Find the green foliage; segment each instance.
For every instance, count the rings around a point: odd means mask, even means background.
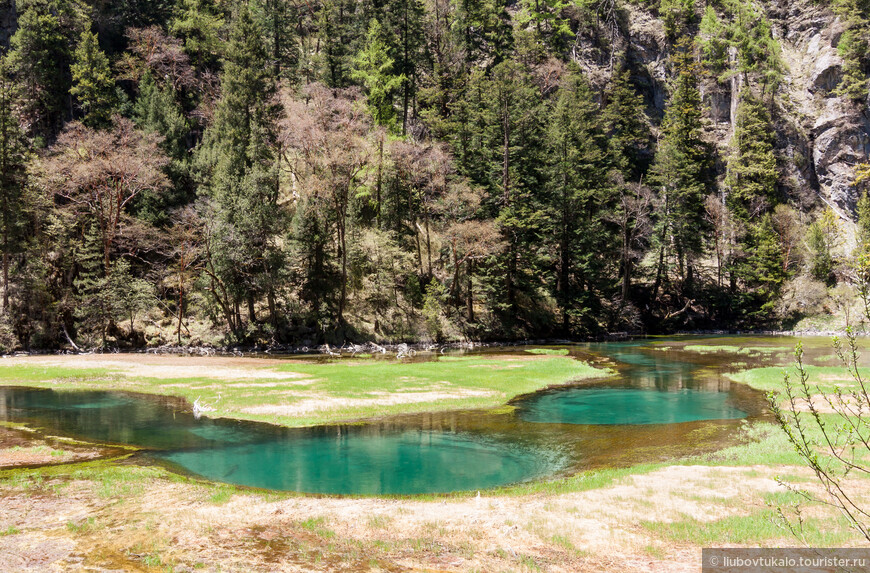
[[[837,216],[830,208],[822,213],[820,217],[809,226],[807,234],[807,243],[810,255],[810,274],[816,279],[826,283],[830,283],[835,264],[833,251],[838,241]]]
[[[77,99],[84,114],[83,123],[89,127],[97,128],[109,125],[116,100],[116,95],[113,76],[106,55],[100,50],[96,35],[86,30],[81,36],[75,52],[71,70],[73,84],[69,92]]]
[[[651,136],[644,111],[644,103],[642,95],[638,94],[631,84],[629,70],[623,66],[614,72],[614,76],[605,93],[605,106],[602,113],[602,119],[606,135],[608,150],[608,159],[613,169],[622,175],[625,180],[636,180],[642,171],[641,154],[648,148]]]
[[[695,4],[693,0],[660,0],[658,13],[664,25],[665,32],[671,40],[675,40],[685,33],[695,17]]]
[[[718,13],[714,5],[707,5],[699,26],[698,42],[701,50],[702,62],[706,71],[720,83],[739,73],[743,78],[745,85],[763,94],[774,94],[784,71],[779,43],[773,35],[770,22],[761,6],[754,2],[744,2],[726,1]],[[728,51],[734,47],[736,58],[732,61]]]
[[[868,45],[863,36],[855,29],[848,29],[843,33],[837,46],[838,53],[843,59],[843,71],[841,80],[835,91],[838,95],[856,101],[864,101],[868,95],[868,81],[865,71],[864,60],[866,56]]]
[[[769,114],[764,104],[746,89],[741,95],[731,144],[732,152],[729,158],[726,184],[729,188],[728,204],[733,214],[740,220],[745,222],[752,218],[756,213],[766,211],[777,204],[776,185],[779,176],[774,152],[775,134]]]
[[[377,20],[373,19],[370,24],[366,39],[366,44],[355,60],[354,67],[350,77],[364,86],[367,94],[369,110],[376,124],[391,128],[395,127],[396,111],[393,104],[393,99],[397,90],[404,84],[407,78],[403,75],[397,75],[394,70],[394,59],[389,55],[387,38],[382,26]]]
[[[859,249],[866,249],[870,248],[870,194],[865,192],[861,194],[857,202],[856,208],[857,220],[857,240]]]
[[[69,91],[72,85],[70,69],[73,47],[86,27],[84,7],[75,0],[19,0],[16,4],[18,16],[18,28],[10,40],[10,51],[8,55],[9,69],[14,71],[14,77],[20,84],[26,97],[27,108],[24,113],[34,124],[34,134],[50,139],[60,131],[62,119],[72,113],[67,104]]]
[[[19,90],[10,78],[5,60],[0,60],[0,250],[2,250],[2,276],[3,286],[2,309],[3,315],[8,311],[9,303],[10,278],[9,271],[12,256],[20,252],[24,242],[24,234],[25,186],[27,181],[28,143],[21,127],[18,113],[20,98]]]
[[[168,221],[168,208],[178,206],[190,199],[188,190],[191,166],[190,155],[187,142],[190,132],[191,126],[176,98],[174,91],[169,87],[161,89],[154,81],[150,72],[146,72],[139,84],[139,95],[133,107],[133,118],[138,128],[144,131],[157,134],[162,138],[160,147],[171,160],[166,172],[173,183],[173,194],[162,194],[144,193],[137,201],[135,208],[137,216],[157,224],[165,225]]]
[[[703,232],[707,224],[704,207],[704,200],[708,192],[711,179],[712,155],[710,147],[703,137],[703,123],[700,94],[698,88],[698,70],[692,56],[693,46],[692,41],[684,38],[678,42],[673,57],[676,77],[662,127],[662,134],[651,171],[651,178],[662,191],[664,207],[656,223],[655,234],[662,252],[672,245],[681,280],[685,280],[693,257],[701,253],[703,248]]]
[[[528,27],[534,31],[537,40],[544,43],[549,49],[558,54],[565,53],[575,35],[571,28],[571,20],[568,13],[573,6],[571,2],[564,0],[522,0],[522,9],[517,19],[519,24]]]
[[[294,79],[299,57],[298,44],[295,37],[294,22],[294,9],[291,4],[285,0],[258,0],[250,4],[253,18],[264,32],[263,38],[267,44],[266,49],[270,56],[270,63],[274,69],[274,73],[277,78],[283,78]]]
[[[169,24],[169,32],[184,41],[184,50],[190,57],[193,64],[201,69],[215,66],[223,52],[221,33],[225,25],[224,16],[212,0],[180,0],[176,9],[176,14]]]
[[[115,264],[105,285],[106,293],[112,312],[112,318],[128,319],[131,335],[134,330],[134,321],[137,314],[147,311],[154,307],[156,300],[156,293],[152,282],[139,278],[135,278],[131,273],[130,265],[126,258],[121,258]]]
[[[584,284],[599,284],[604,282],[606,261],[615,255],[615,239],[605,223],[604,217],[608,206],[604,182],[599,171],[605,162],[605,144],[601,128],[600,113],[585,79],[577,68],[572,66],[559,91],[558,97],[550,113],[547,135],[548,177],[550,192],[547,198],[545,236],[552,237],[553,262],[549,266],[555,269],[549,281],[562,313],[562,328],[565,334],[586,330],[594,330],[594,322],[588,314],[601,304],[584,288]]]
[[[835,92],[839,96],[848,98],[856,102],[866,100],[868,93],[868,84],[866,75],[868,60],[868,46],[870,46],[870,4],[865,0],[834,0],[833,5],[834,10],[842,20],[846,28],[841,35],[837,48],[839,54],[844,60],[842,79]]]
[[[708,4],[700,23],[698,41],[702,53],[704,66],[712,73],[714,77],[718,78],[728,69],[728,53],[729,43],[727,38],[728,30],[718,16],[713,6]]]
[[[439,341],[443,340],[444,332],[444,324],[442,318],[442,309],[447,301],[447,290],[439,281],[431,281],[426,288],[423,300],[423,307],[422,312],[425,319],[428,334],[435,340]]]
[[[478,130],[474,137],[474,144],[480,146],[473,151],[480,156],[482,172],[472,172],[489,191],[491,203],[498,206],[497,223],[506,246],[504,252],[494,259],[488,283],[495,309],[511,322],[517,319],[518,296],[521,292],[528,293],[534,288],[536,267],[538,263],[537,253],[522,246],[530,243],[536,238],[545,219],[541,193],[544,176],[542,157],[544,130],[540,96],[527,68],[518,62],[507,60],[494,67],[489,78],[480,77],[469,90],[481,98],[472,102],[474,115]]]
[[[746,258],[736,264],[737,268],[736,274],[744,281],[746,288],[742,295],[739,305],[750,322],[762,324],[773,316],[777,296],[786,276],[783,266],[783,257],[779,238],[773,226],[771,215],[765,214],[756,222],[750,225],[750,230],[745,242]]]
[[[73,283],[77,295],[76,318],[83,331],[87,334],[97,336],[101,347],[106,347],[108,330],[113,317],[113,294],[108,287],[108,279],[104,265],[101,237],[95,223],[91,223],[85,227],[82,247],[76,257],[78,264],[78,271]]]
[[[277,89],[274,66],[269,65],[269,55],[260,39],[261,31],[245,5],[239,5],[234,17],[222,75],[222,95],[216,109],[214,121],[205,134],[199,158],[207,183],[207,193],[214,203],[214,226],[209,245],[211,278],[222,285],[213,291],[231,329],[238,334],[241,330],[237,314],[229,310],[247,300],[250,324],[256,323],[254,300],[261,292],[273,297],[284,256],[275,246],[274,240],[282,214],[277,206],[278,178],[276,158],[277,122],[282,109],[276,99]],[[272,312],[273,322],[278,317]]]
[[[324,83],[333,88],[341,88],[347,85],[352,65],[353,45],[356,39],[351,24],[352,9],[348,0],[324,0],[319,11],[318,21],[319,39],[321,43],[322,75]]]
[[[513,33],[510,18],[507,12],[507,3],[503,0],[484,0],[477,2],[469,0],[461,0],[456,3],[455,29],[458,34],[467,61],[483,63],[489,67],[495,66],[508,57],[514,45]]]
[[[732,44],[737,48],[737,65],[734,71],[756,80],[760,86],[762,93],[775,93],[783,74],[783,67],[779,42],[773,36],[771,25],[762,8],[753,2],[735,2],[732,6],[735,16],[730,32]]]
[[[786,371],[783,377],[783,391],[768,394],[769,403],[779,425],[803,463],[811,469],[817,485],[822,485],[811,490],[780,482],[791,492],[797,494],[802,502],[820,502],[836,508],[846,521],[863,539],[870,540],[870,530],[864,500],[859,493],[865,484],[856,477],[866,475],[870,461],[868,410],[868,390],[865,372],[858,368],[859,354],[855,333],[849,328],[846,332],[845,343],[835,336],[833,340],[834,349],[842,364],[842,374],[851,380],[846,388],[823,389],[812,380],[810,373],[803,363],[803,348],[799,342],[795,349],[795,377]],[[793,533],[803,538],[814,526],[805,524],[799,511],[794,522],[780,510],[780,516]],[[827,409],[830,413],[822,413],[821,408]]]

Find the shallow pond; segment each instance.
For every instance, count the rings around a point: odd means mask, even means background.
[[[188,406],[173,399],[108,392],[69,392],[0,386],[0,419],[42,427],[54,433],[106,443],[133,445],[144,449],[146,459],[213,480],[261,488],[331,494],[414,494],[486,489],[590,468],[653,461],[715,449],[733,441],[741,420],[764,415],[763,395],[726,379],[723,373],[734,370],[733,354],[685,352],[686,337],[669,347],[663,340],[567,346],[573,356],[614,370],[617,375],[575,386],[548,390],[514,400],[513,408],[490,412],[471,411],[399,416],[358,424],[289,429],[258,423],[193,418]],[[745,360],[767,364],[770,352]],[[768,345],[777,339],[758,339]],[[496,352],[524,352],[518,348]]]

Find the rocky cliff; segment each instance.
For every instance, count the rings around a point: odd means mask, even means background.
[[[855,164],[867,162],[870,154],[870,111],[866,100],[858,104],[835,93],[843,72],[843,61],[837,49],[844,27],[840,19],[826,6],[811,0],[774,0],[759,5],[770,21],[773,37],[780,43],[783,77],[776,94],[773,113],[781,172],[781,192],[804,210],[826,205],[832,208],[846,224],[853,219],[857,195],[852,183]],[[653,125],[662,117],[667,99],[669,45],[662,20],[658,14],[641,5],[625,3],[611,49],[626,54],[632,66],[634,82],[644,91]],[[740,76],[735,76],[723,83],[707,80],[702,86],[711,141],[718,147],[722,160],[728,155],[739,92],[742,86]],[[608,76],[608,58],[602,56],[610,47],[603,48],[599,32],[596,51],[596,38],[589,38],[584,49],[577,54],[593,81]],[[698,3],[696,21],[700,20],[703,8]],[[724,160],[719,174],[724,180]]]

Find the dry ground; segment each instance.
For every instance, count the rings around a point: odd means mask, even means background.
[[[725,544],[785,546],[798,544],[786,531],[764,529],[757,517],[771,510],[765,503],[784,493],[774,477],[785,473],[805,479],[807,471],[792,466],[771,467],[736,461],[729,466],[673,465],[630,472],[600,487],[538,488],[545,493],[397,499],[294,496],[245,490],[181,478],[161,469],[97,462],[54,467],[54,472],[9,473],[0,483],[0,571],[202,571],[219,572],[326,571],[416,571],[449,572],[543,571],[550,572],[603,571],[699,571],[703,537],[696,534],[708,528]],[[205,377],[243,384],[304,383],[305,377],[273,369],[287,361],[212,357],[205,359],[143,355],[13,358],[3,362],[65,367],[108,368],[132,377],[162,378]],[[107,453],[77,444],[59,444],[13,428],[0,431],[0,466],[74,462]]]
[[[5,571],[333,571],[698,571],[700,548],[656,538],[643,523],[697,520],[703,523],[757,509],[761,495],[779,490],[770,468],[715,468],[700,466],[669,466],[648,474],[629,476],[616,485],[577,493],[425,500],[402,499],[293,497],[282,500],[273,495],[215,490],[212,486],[157,477],[127,486],[83,480],[49,479],[35,487],[6,483],[0,490],[0,525],[9,532],[0,537],[0,570]]]

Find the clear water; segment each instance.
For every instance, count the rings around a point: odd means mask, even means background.
[[[498,439],[489,439],[460,432],[446,432],[421,429],[372,433],[353,429],[349,432],[329,428],[318,432],[310,432],[267,442],[222,448],[172,452],[161,456],[191,471],[224,482],[272,489],[333,494],[402,494],[435,493],[462,490],[484,489],[546,475],[559,468],[558,458],[551,459],[539,452]]]
[[[651,461],[712,448],[732,438],[737,419],[761,414],[763,398],[744,387],[730,384],[721,374],[729,365],[721,358],[697,362],[681,353],[654,351],[647,343],[620,343],[571,347],[578,358],[604,361],[619,374],[612,379],[539,393],[516,400],[514,412],[489,413],[472,411],[402,416],[362,424],[290,429],[233,420],[194,419],[186,404],[170,398],[138,396],[115,392],[56,392],[52,390],[0,387],[0,419],[21,422],[56,433],[106,443],[133,445],[145,449],[147,458],[216,481],[263,488],[327,494],[413,494],[485,489],[588,468]]]
[[[702,420],[727,419],[741,419],[747,416],[746,412],[730,404],[728,395],[723,393],[684,389],[669,392],[655,390],[628,388],[579,388],[557,392],[547,393],[532,399],[522,406],[520,417],[527,422],[599,425],[621,425],[671,424]]]
[[[552,423],[594,425],[628,425],[671,424],[705,420],[743,419],[748,413],[737,406],[733,395],[717,386],[704,385],[697,363],[679,360],[667,353],[651,349],[647,342],[624,342],[589,345],[590,350],[599,352],[616,361],[620,376],[616,387],[571,387],[537,394],[519,403],[519,414],[524,421],[536,423]]]

